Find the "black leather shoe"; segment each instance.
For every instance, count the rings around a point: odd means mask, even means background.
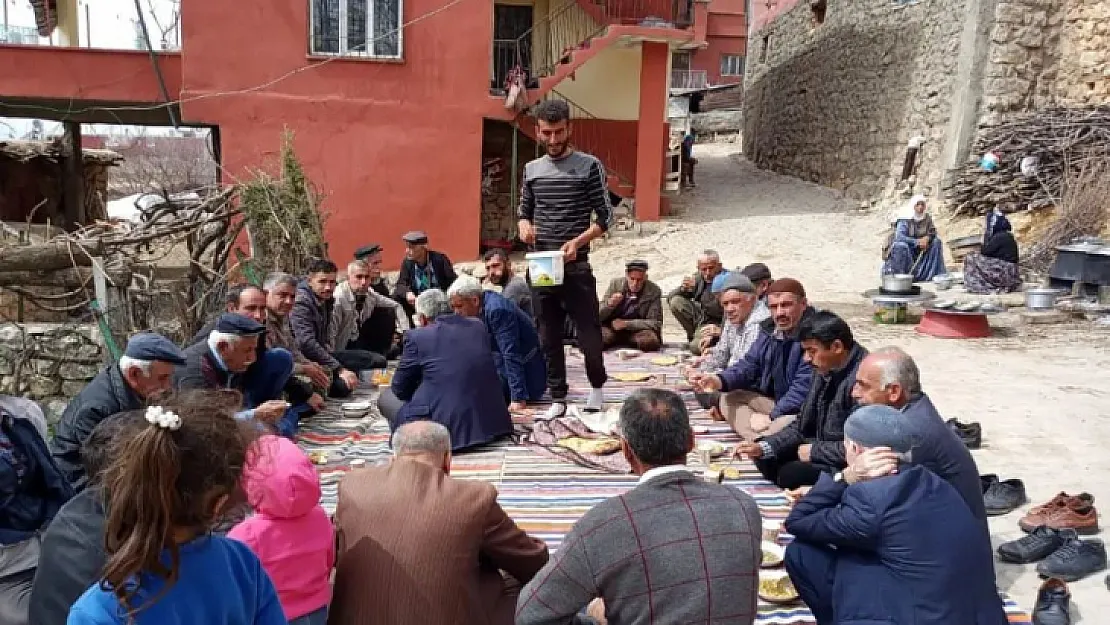
[[[1061,547],[1067,538],[1077,536],[1074,531],[1053,529],[1046,526],[1039,526],[1025,537],[999,545],[997,552],[1001,561],[1005,562],[1023,564],[1035,562],[1044,559]]]
[[[1106,569],[1107,565],[1107,556],[1105,546],[1101,540],[1081,540],[1077,536],[1067,537],[1062,546],[1037,565],[1036,569],[1039,575],[1048,578],[1057,578],[1067,582],[1074,582],[1096,572]]]
[[[980,449],[982,442],[982,430],[981,426],[978,422],[974,422],[963,424],[954,418],[949,420],[945,423],[969,449]]]
[[[1070,610],[1070,592],[1065,583],[1059,579],[1048,579],[1041,587],[1038,592],[1032,616],[1032,625],[1071,625]]]
[[[983,494],[986,511],[989,516],[994,516],[1006,514],[1026,503],[1027,499],[1024,485],[1021,479],[1000,480],[997,475],[989,474],[980,477],[983,490]]]

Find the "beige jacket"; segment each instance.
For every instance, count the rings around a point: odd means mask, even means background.
[[[377,307],[392,309],[396,315],[398,326],[402,331],[409,330],[411,323],[403,308],[390,298],[381,295],[372,289],[369,289],[361,311],[356,310],[355,295],[348,282],[344,281],[337,286],[334,293],[333,317],[330,326],[329,344],[336,350],[344,349],[349,342],[357,338],[360,327],[372,314]]]

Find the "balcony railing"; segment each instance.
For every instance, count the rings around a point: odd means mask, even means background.
[[[605,15],[610,22],[631,25],[686,28],[693,24],[693,0],[592,0],[597,5],[603,8]]]
[[[708,87],[707,70],[672,70],[670,81],[670,89],[700,89]]]

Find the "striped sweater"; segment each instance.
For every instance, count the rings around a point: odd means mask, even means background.
[[[554,159],[547,155],[529,162],[525,167],[518,217],[532,222],[536,232],[535,250],[540,251],[553,251],[586,231],[594,221],[605,231],[609,228],[612,211],[610,206],[604,167],[596,157],[580,151],[574,151],[564,157]],[[588,245],[579,250],[579,258],[584,257],[589,251]]]

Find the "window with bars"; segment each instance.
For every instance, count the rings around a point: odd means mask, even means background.
[[[311,21],[310,50],[313,54],[374,58],[402,58],[401,14],[403,0],[310,0]]]
[[[720,76],[742,76],[744,71],[744,56],[731,54],[722,54],[720,58]]]

